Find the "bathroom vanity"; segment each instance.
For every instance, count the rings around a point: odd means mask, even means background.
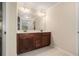
[[[51,33],[52,32],[36,32],[30,33],[32,32],[29,32],[25,33],[17,33],[17,54],[25,53],[26,52],[40,48],[50,45]]]

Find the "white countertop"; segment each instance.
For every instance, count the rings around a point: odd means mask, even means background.
[[[19,30],[19,31],[16,32],[18,33],[40,33],[42,31],[38,30],[28,30],[25,32],[23,30]],[[42,32],[46,32],[48,31],[44,31]]]

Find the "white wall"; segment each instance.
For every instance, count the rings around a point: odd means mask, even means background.
[[[76,3],[76,39],[77,43],[76,41],[76,47],[77,51],[76,51],[79,56],[79,32],[78,34],[79,30],[79,3]]]
[[[11,2],[10,3],[8,2],[4,4],[5,8],[3,7],[5,10],[3,11],[4,13],[3,13],[3,16],[4,17],[3,20],[6,20],[6,39],[5,38],[3,39],[3,55],[6,55],[6,56],[14,56],[17,55],[17,53],[16,50],[18,50],[16,49],[16,22],[17,20],[16,19],[17,19],[16,16],[17,16],[17,4],[16,3]],[[4,37],[4,36],[3,37]]]
[[[47,26],[45,27],[47,27],[47,31],[51,31],[52,33],[53,38],[51,44],[52,42],[51,47],[53,44],[53,39],[54,41],[55,46],[59,47],[75,55],[76,53],[76,44],[75,29],[76,23],[75,8],[75,3],[61,3],[57,5],[48,9],[47,12],[46,22]]]

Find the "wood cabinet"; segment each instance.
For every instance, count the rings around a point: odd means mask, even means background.
[[[42,33],[18,33],[17,36],[17,54],[18,54],[30,51],[36,49],[46,46],[50,45],[51,33],[49,32],[44,32]]]
[[[46,46],[50,44],[51,35],[50,31],[49,33],[42,33],[42,46]]]

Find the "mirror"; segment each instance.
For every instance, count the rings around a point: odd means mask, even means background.
[[[18,8],[18,14],[17,27],[18,30],[24,30],[22,31],[33,30],[45,30],[46,26],[46,22],[45,18],[46,14],[45,16],[45,11],[46,10],[42,9],[37,10],[39,9],[34,9],[31,5],[31,8],[26,7],[22,7]]]

